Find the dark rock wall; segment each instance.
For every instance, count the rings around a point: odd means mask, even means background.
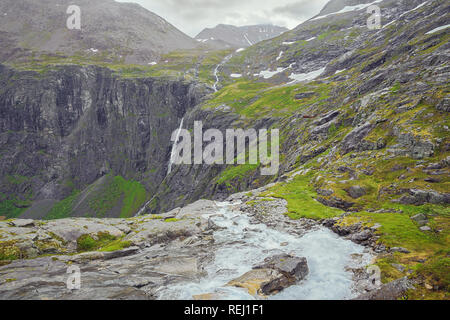
[[[171,148],[170,139],[172,131],[178,127],[180,119],[201,100],[205,89],[194,84],[167,80],[145,79],[123,79],[116,76],[110,70],[97,67],[63,66],[45,73],[18,72],[0,65],[0,193],[24,199],[61,199],[69,195],[75,188],[81,190],[109,172],[140,181],[150,192],[154,191],[164,178]]]

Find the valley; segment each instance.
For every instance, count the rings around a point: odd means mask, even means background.
[[[141,7],[102,0],[114,12],[125,12],[125,22],[138,15],[165,28],[166,39],[144,33],[137,24],[123,29],[105,45],[102,24],[89,24],[86,43],[72,40],[43,42],[42,35],[0,20],[0,265],[0,299],[349,299],[448,299],[450,262],[449,253],[450,193],[449,48],[449,3],[443,0],[377,1],[382,13],[382,26],[374,31],[367,28],[367,6],[374,1],[332,0],[317,16],[296,27],[254,44],[225,46],[191,39]],[[274,176],[261,174],[271,164],[262,162],[238,164],[238,159],[261,153],[260,146],[249,143],[248,150],[236,154],[236,164],[174,164],[172,134],[184,129],[193,134],[196,122],[203,122],[203,132],[213,128],[225,134],[228,129],[280,130],[280,168]],[[262,280],[255,266],[283,254],[296,261],[305,256],[309,269],[308,275],[283,278],[278,269],[266,266]],[[79,265],[84,276],[82,290],[65,290],[66,269],[71,264]],[[374,265],[381,271],[376,286],[365,269]],[[0,7],[9,17],[27,1]],[[130,32],[140,35],[124,46],[123,36]],[[269,294],[263,289],[276,283],[278,289]],[[66,43],[76,43],[76,48],[67,49]],[[28,17],[31,26],[41,24]]]

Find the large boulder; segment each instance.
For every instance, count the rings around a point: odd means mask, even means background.
[[[351,186],[347,191],[347,192],[353,199],[357,199],[365,195],[366,195],[366,191],[363,187],[356,185],[355,186]]]
[[[246,273],[240,277],[236,279],[229,282],[227,286],[232,286],[247,289],[251,295],[257,295],[257,294],[262,296],[274,294],[290,286],[289,280],[283,274],[276,270],[270,269],[255,269]]]
[[[402,278],[395,281],[382,285],[380,289],[361,295],[354,300],[396,300],[400,298],[405,295],[407,291],[414,288],[412,282],[407,278]]]
[[[265,259],[263,264],[256,266],[255,269],[273,269],[278,271],[285,275],[286,277],[291,278],[296,281],[299,281],[305,278],[309,272],[308,264],[307,263],[307,259],[303,257],[296,257],[289,255],[285,254],[281,254]]]
[[[438,192],[431,190],[427,190],[409,189],[408,194],[401,197],[398,201],[402,204],[418,205],[422,205],[426,203],[439,204],[450,204],[450,194],[448,193],[442,194]]]
[[[309,272],[306,258],[302,257],[296,257],[285,254],[281,254],[265,259],[263,263],[254,267],[255,268],[238,278],[229,282],[228,285],[247,289],[250,294],[255,295],[257,294],[263,296],[272,295],[277,293],[288,287],[293,285],[305,278]]]

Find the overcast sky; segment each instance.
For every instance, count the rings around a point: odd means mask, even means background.
[[[259,24],[272,24],[286,27],[292,29],[302,22],[317,14],[329,0],[117,0],[120,2],[136,2],[165,19],[182,31],[193,37],[207,27],[211,28],[221,23],[239,26]]]

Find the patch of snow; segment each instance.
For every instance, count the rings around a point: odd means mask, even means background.
[[[157,62],[151,62],[147,64],[154,66],[152,65],[157,65]]]
[[[279,61],[282,57],[284,52],[282,51],[281,51],[276,59],[276,61]]]
[[[242,74],[231,74],[230,77],[235,78],[241,78],[242,76]]]
[[[307,40],[304,40],[308,42],[316,39],[318,37],[313,37]]]
[[[291,45],[295,43],[296,42],[284,42],[281,44],[286,45]]]
[[[293,80],[290,84],[298,82],[306,81],[310,81],[313,80],[321,75],[325,70],[325,68],[323,68],[321,69],[307,73],[297,74],[292,73],[289,77],[289,78]]]
[[[96,53],[100,50],[94,48],[90,48],[89,50],[94,53]]]
[[[247,34],[244,34],[244,37],[250,45],[251,46],[254,44],[248,39]]]
[[[334,73],[337,74],[341,73],[347,70],[345,69],[341,70],[338,70]]]
[[[204,43],[210,40],[208,39],[197,39],[198,42],[200,42]]]
[[[240,48],[236,50],[236,53],[238,53],[246,50],[244,49],[246,48]]]
[[[273,71],[268,70],[264,70],[259,73],[258,76],[265,78],[263,79],[267,79],[271,78],[277,74],[278,74],[284,71],[289,68],[284,68],[278,67],[277,70]]]
[[[425,2],[419,5],[413,9],[405,12],[404,13],[400,15],[400,18],[411,12],[412,12],[420,8],[426,4],[427,4],[428,1],[425,1]]]
[[[322,16],[321,16],[311,19],[311,21],[322,19],[332,15],[340,14],[349,12],[362,10],[367,8],[375,4],[382,2],[384,0],[377,0],[373,2],[368,4],[362,4],[351,6],[346,6],[342,9],[339,11],[335,12]]]
[[[450,27],[450,24],[446,25],[445,25],[434,29],[426,33],[426,35],[433,34],[440,31],[444,30]]]
[[[382,27],[383,29],[396,22],[397,20],[396,19],[392,21]]]

